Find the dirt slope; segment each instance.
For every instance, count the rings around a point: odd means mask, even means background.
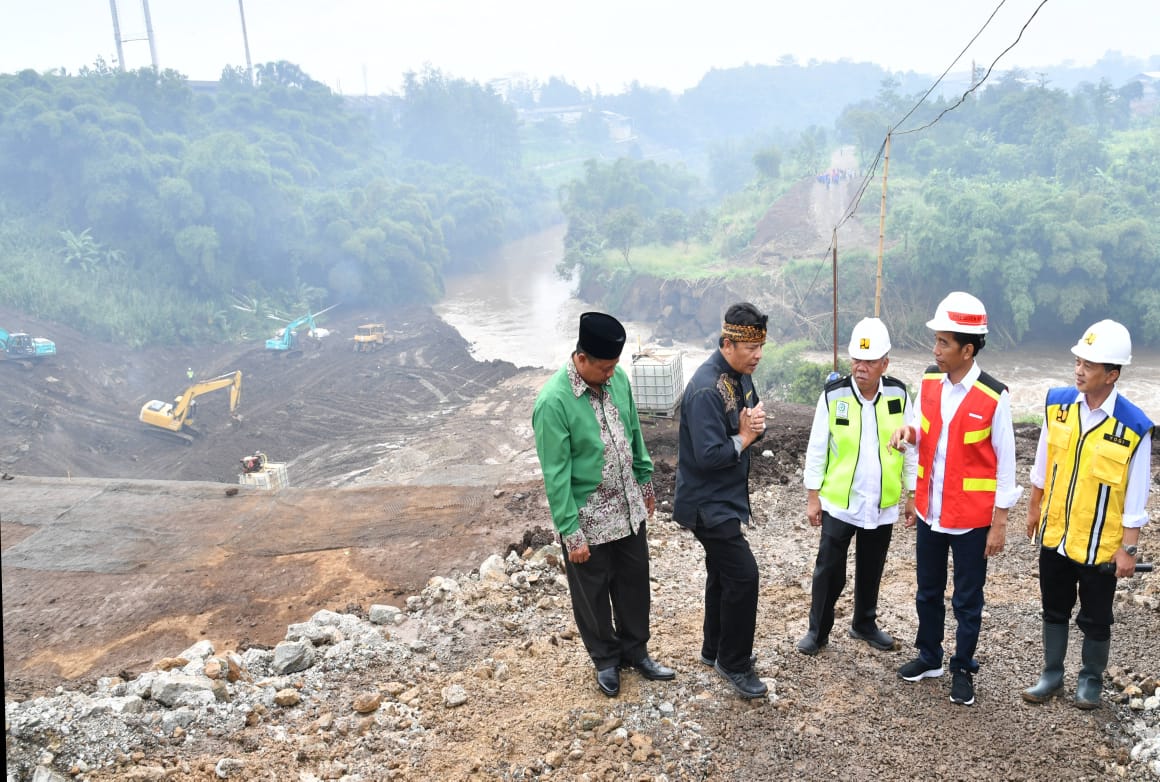
[[[227,638],[231,644],[269,643],[312,605],[368,604],[419,589],[429,576],[479,561],[522,537],[524,506],[494,490],[533,479],[535,457],[525,438],[528,422],[502,415],[513,399],[526,396],[529,382],[506,363],[473,361],[459,335],[426,309],[405,312],[348,314],[325,323],[336,332],[295,360],[268,354],[261,344],[222,348],[124,351],[62,326],[0,309],[0,320],[56,340],[59,356],[28,370],[13,362],[0,362],[0,471],[12,479],[0,482],[0,526],[3,532],[4,650],[8,695],[51,687],[55,680],[143,667],[191,638]],[[190,446],[151,436],[137,420],[138,408],[150,398],[170,398],[187,387],[186,366],[205,378],[240,368],[243,373],[240,423],[230,421],[225,390],[200,397],[198,423],[203,435]],[[293,488],[274,494],[244,488],[234,497],[240,458],[258,449],[286,464]],[[379,353],[356,354],[347,338],[367,318],[390,321],[392,341]]]
[[[46,323],[0,307],[0,323],[19,323],[28,332],[50,336],[58,345],[58,356],[27,370],[12,362],[0,362],[0,469],[31,475],[235,481],[239,458],[260,449],[272,460],[291,463],[294,485],[329,484],[346,481],[348,470],[365,468],[365,459],[354,455],[366,448],[395,449],[428,429],[432,422],[515,374],[514,366],[501,362],[475,363],[458,333],[423,308],[389,313],[335,313],[324,323],[334,333],[292,359],[264,349],[263,340],[230,347],[197,348],[185,347],[128,351],[99,342],[60,324]],[[228,416],[228,393],[223,390],[199,397],[197,427],[202,436],[188,448],[151,435],[136,419],[141,406],[151,399],[171,400],[188,386],[186,367],[193,368],[198,381],[240,369],[243,374],[239,424]],[[378,353],[355,354],[350,339],[356,325],[370,319],[390,322],[391,343]],[[325,459],[312,453],[325,444]]]

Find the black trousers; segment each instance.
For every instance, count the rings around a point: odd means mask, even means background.
[[[706,576],[702,655],[709,660],[716,659],[724,670],[741,673],[749,668],[755,632],[759,582],[758,566],[747,541],[742,534],[740,520],[733,520],[707,528],[699,519],[693,533],[706,551]]]
[[[892,535],[893,525],[885,525],[872,529],[861,528],[844,522],[823,511],[820,542],[813,575],[811,605],[809,617],[809,631],[819,642],[826,643],[835,621],[835,606],[846,584],[847,558],[851,540],[856,537],[854,600],[852,628],[863,633],[872,633],[876,627],[877,608],[881,578]]]
[[[584,645],[598,671],[618,665],[622,661],[637,662],[647,654],[647,643],[650,637],[649,618],[651,602],[646,522],[642,522],[636,534],[606,543],[590,546],[590,559],[580,564],[569,562],[566,552],[564,558],[574,617]]]
[[[1113,606],[1117,580],[1114,574],[1101,574],[1096,567],[1079,564],[1049,548],[1041,547],[1039,554],[1039,576],[1044,622],[1068,624],[1078,596],[1080,607],[1076,622],[1086,637],[1096,641],[1109,641],[1114,620]]]

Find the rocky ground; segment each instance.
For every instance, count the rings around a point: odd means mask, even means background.
[[[619,698],[601,696],[575,629],[542,488],[537,483],[528,423],[532,398],[545,373],[471,362],[461,341],[427,312],[408,314],[395,346],[372,358],[327,346],[294,365],[270,363],[260,351],[127,355],[77,336],[54,364],[24,372],[0,365],[0,468],[13,479],[1,483],[7,772],[10,780],[627,779],[1160,779],[1157,631],[1160,627],[1160,584],[1153,575],[1122,580],[1104,706],[1084,713],[1069,705],[1080,651],[1072,638],[1066,696],[1040,708],[1022,704],[1018,691],[1034,682],[1041,660],[1034,550],[1018,532],[1025,505],[1016,506],[1007,551],[992,563],[973,708],[950,704],[947,678],[910,685],[896,678],[914,635],[912,531],[896,529],[883,583],[881,622],[901,643],[886,654],[836,633],[830,648],[813,659],[796,654],[792,645],[805,628],[817,532],[805,522],[801,470],[810,410],[772,404],[772,425],[754,466],[752,543],[762,570],[756,666],[774,693],[769,699],[743,703],[698,659],[703,565],[700,546],[670,519],[676,420],[646,421],[661,503],[649,532],[653,566],[653,656],[679,670],[676,682],[648,682],[627,671]],[[247,373],[241,426],[219,421],[191,449],[159,442],[131,430],[145,390],[180,391],[186,364],[208,374],[239,366]],[[239,457],[259,447],[289,462],[294,488],[271,494],[246,489],[227,499]],[[1025,426],[1019,433],[1020,475],[1025,477],[1037,431]],[[838,605],[839,628],[851,609],[848,594]]]

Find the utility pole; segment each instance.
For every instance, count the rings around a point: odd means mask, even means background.
[[[118,69],[125,72],[125,65],[120,28],[116,0],[110,0],[110,6],[112,18]]]
[[[145,24],[146,24],[146,32],[150,50],[152,65],[155,72],[160,73],[159,64],[149,8],[148,0],[142,0]]]
[[[884,243],[884,226],[886,207],[887,183],[891,137],[892,133],[888,132],[885,142],[884,169],[880,213],[880,223],[874,308],[874,316],[879,318],[880,312]]]
[[[838,372],[839,367],[838,360],[838,285],[837,262],[837,228],[833,230],[832,243],[833,247],[832,264],[833,288],[833,336],[832,340],[833,348],[833,372]]]
[[[250,85],[253,86],[254,82],[253,71],[249,46],[244,10],[244,0],[238,0],[245,55],[247,73]]]

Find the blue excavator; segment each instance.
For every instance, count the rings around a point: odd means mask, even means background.
[[[28,362],[56,355],[56,347],[54,342],[48,339],[40,337],[33,337],[26,333],[20,332],[10,332],[0,327],[0,359],[12,359]]]
[[[266,349],[282,355],[296,355],[301,353],[302,349],[298,330],[305,328],[306,332],[306,337],[317,342],[329,334],[329,330],[318,326],[315,319],[338,305],[332,305],[320,311],[289,321],[270,314],[270,319],[282,321],[286,324],[273,337],[266,340]]]

